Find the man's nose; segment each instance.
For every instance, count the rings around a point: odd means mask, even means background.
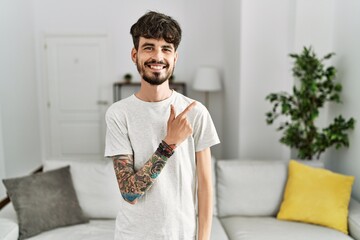
[[[157,61],[162,61],[164,56],[162,50],[160,49],[155,49],[153,52],[152,58]]]

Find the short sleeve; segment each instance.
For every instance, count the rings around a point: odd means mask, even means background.
[[[204,107],[197,117],[195,118],[194,127],[194,134],[193,134],[195,145],[195,151],[198,152],[217,144],[221,142],[220,141],[218,135],[211,117],[207,109]]]
[[[106,131],[105,148],[105,157],[111,157],[116,155],[125,154],[133,154],[130,139],[129,139],[125,116],[119,115],[115,115],[111,109],[109,109],[106,114],[105,118],[107,127]]]

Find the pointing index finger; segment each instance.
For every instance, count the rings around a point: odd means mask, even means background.
[[[185,108],[185,110],[180,114],[178,115],[182,116],[185,115],[189,112],[195,107],[196,103],[196,101],[193,102]]]

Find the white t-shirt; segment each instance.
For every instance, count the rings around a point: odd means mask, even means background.
[[[151,188],[138,200],[137,204],[132,205],[124,201],[120,201],[121,209],[117,216],[116,223],[115,240],[192,240],[196,238],[196,171],[195,152],[203,150],[220,142],[210,115],[205,107],[199,101],[194,108],[187,115],[193,129],[193,134],[176,148],[175,152],[168,160],[165,166]],[[134,95],[113,104],[108,110],[106,114],[107,131],[106,140],[105,156],[109,157],[122,154],[133,154],[135,171],[141,168],[150,158],[166,135],[167,123],[170,113],[170,104],[173,104],[177,115],[183,111],[193,100],[174,91],[169,98],[159,102],[145,102],[139,99]]]

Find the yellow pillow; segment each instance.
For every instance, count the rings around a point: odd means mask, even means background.
[[[289,172],[283,200],[277,218],[279,219],[297,221],[321,225],[335,229],[348,235],[347,223],[348,213],[348,209],[354,177],[339,174],[323,169],[311,167],[291,160],[289,164]]]

